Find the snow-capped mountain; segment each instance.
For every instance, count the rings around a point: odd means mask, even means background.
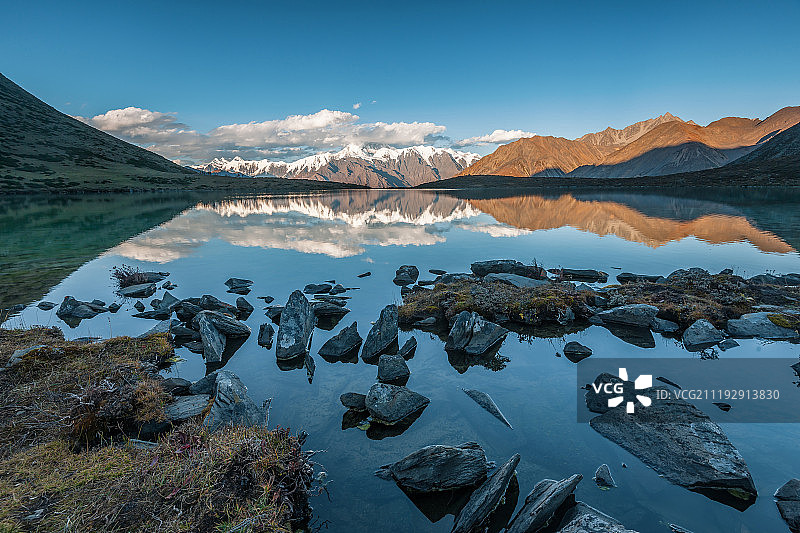
[[[429,146],[417,146],[400,149],[388,147],[372,148],[355,145],[349,145],[337,152],[324,152],[290,162],[263,160],[248,161],[238,157],[231,159],[217,158],[208,163],[191,167],[202,172],[255,177],[271,176],[295,179],[305,179],[344,182],[374,187],[408,187],[451,177],[479,159],[479,154]]]

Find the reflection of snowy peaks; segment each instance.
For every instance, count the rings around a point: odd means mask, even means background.
[[[426,225],[453,221],[478,216],[481,212],[464,201],[448,197],[443,197],[422,193],[400,195],[365,191],[361,193],[349,196],[349,202],[341,202],[339,197],[332,201],[333,197],[299,197],[239,199],[208,204],[199,204],[196,208],[212,211],[224,217],[245,217],[253,215],[271,215],[289,213],[298,213],[316,219],[343,222],[351,226],[362,226],[372,224],[403,224]]]
[[[217,158],[208,163],[191,167],[204,172],[255,177],[270,176],[287,178],[345,182],[376,187],[406,187],[449,178],[481,158],[478,154],[428,146],[418,146],[400,149],[388,147],[376,148],[349,145],[337,152],[324,152],[289,163],[281,161],[259,160],[248,161],[237,156],[232,159]]]

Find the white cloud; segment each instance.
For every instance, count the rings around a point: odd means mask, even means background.
[[[75,117],[92,126],[148,148],[170,159],[185,163],[210,160],[215,157],[232,157],[236,155],[246,158],[291,158],[302,157],[316,152],[353,144],[361,145],[375,143],[400,147],[431,143],[447,129],[443,126],[428,122],[360,123],[358,114],[326,109],[307,115],[292,115],[282,119],[219,126],[206,133],[201,133],[178,121],[175,113],[168,113],[133,107],[112,110],[90,118]]]
[[[353,109],[355,110],[359,109],[362,105],[362,103],[360,102],[356,102],[358,103],[353,104]]]
[[[531,137],[535,135],[535,133],[519,130],[509,130],[496,129],[492,133],[485,135],[472,137],[460,140],[455,143],[456,146],[484,145],[489,144],[501,144],[517,140],[521,138]]]

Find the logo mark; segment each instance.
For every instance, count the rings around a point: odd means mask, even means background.
[[[646,389],[652,387],[652,375],[641,375],[634,380],[634,389],[639,390]],[[613,408],[621,405],[625,398],[621,395],[608,399],[608,407]],[[636,398],[643,406],[647,407],[651,405],[652,401],[648,396],[636,394]],[[628,381],[628,373],[626,368],[619,368],[619,378],[624,381]],[[635,410],[635,405],[633,401],[626,401],[626,412],[631,415]]]

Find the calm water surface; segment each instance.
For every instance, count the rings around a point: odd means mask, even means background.
[[[259,347],[253,334],[225,366],[242,377],[256,403],[272,396],[271,423],[310,433],[306,448],[325,451],[315,457],[328,473],[330,501],[324,495],[314,499],[315,516],[332,532],[401,531],[450,531],[453,517],[436,508],[418,507],[392,483],[375,478],[373,470],[427,444],[477,441],[497,463],[519,451],[520,504],[537,481],[580,473],[585,477],[575,496],[643,533],[669,531],[667,524],[676,523],[696,532],[746,532],[787,531],[770,496],[789,477],[800,477],[799,427],[791,424],[725,424],[723,428],[747,461],[759,492],[758,501],[743,513],[667,482],[628,453],[576,420],[574,363],[556,355],[567,341],[576,340],[593,348],[595,357],[695,357],[674,341],[656,336],[656,348],[642,348],[626,343],[599,326],[553,338],[509,335],[499,351],[500,363],[492,367],[451,365],[440,338],[418,331],[400,333],[400,344],[413,334],[419,340],[408,387],[431,398],[431,404],[407,430],[398,436],[346,426],[338,396],[346,391],[366,392],[375,381],[377,367],[363,363],[328,363],[315,354],[321,344],[355,319],[363,338],[384,305],[401,302],[399,289],[391,281],[399,264],[416,264],[425,280],[431,267],[464,273],[475,260],[511,258],[552,267],[596,268],[614,275],[620,271],[665,275],[678,268],[697,266],[716,272],[727,267],[744,276],[766,272],[800,272],[800,202],[784,196],[749,194],[746,199],[715,191],[680,197],[664,193],[576,193],[505,196],[470,192],[461,198],[442,193],[407,191],[357,191],[308,196],[156,199],[130,196],[100,200],[46,200],[0,206],[4,293],[25,303],[36,303],[40,297],[58,303],[68,294],[83,300],[115,301],[108,269],[124,263],[144,269],[170,271],[177,298],[211,294],[233,303],[222,282],[233,276],[255,280],[248,300],[260,309],[256,296],[272,295],[282,305],[292,290],[331,278],[351,288],[350,312],[333,331],[315,330],[312,347],[317,371],[310,385],[304,369],[284,371],[277,368],[274,351]],[[6,321],[5,326],[58,325],[68,337],[138,335],[156,323],[131,317],[133,301],[127,301],[116,315],[102,314],[71,329],[50,312],[31,307]],[[798,357],[800,346],[751,340],[721,357]],[[461,391],[461,387],[488,391],[514,426],[513,432],[483,411]],[[202,357],[179,347],[183,360],[170,374],[196,380],[206,372]],[[609,464],[620,488],[601,492],[590,479],[600,463]],[[55,269],[47,250],[56,248],[62,275],[33,282],[24,272]],[[246,321],[254,332],[268,319],[258,310]],[[88,224],[83,213],[90,207],[96,211]],[[94,235],[91,247],[85,243],[87,233]],[[355,277],[370,270],[372,277]],[[123,215],[134,204],[134,214]]]

